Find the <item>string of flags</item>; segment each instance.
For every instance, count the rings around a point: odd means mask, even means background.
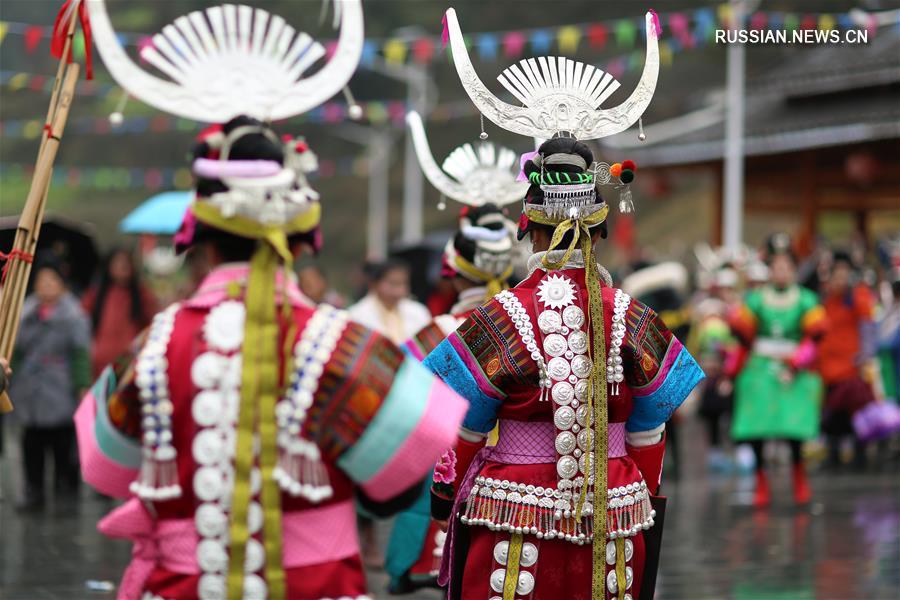
[[[66,129],[77,134],[94,134],[103,135],[181,132],[196,132],[201,128],[198,124],[190,120],[160,114],[153,116],[138,116],[126,118],[121,124],[113,126],[107,117],[84,117],[70,120]],[[375,100],[356,103],[362,108],[362,120],[373,125],[389,124],[403,128],[409,105],[405,100]],[[49,93],[52,89],[52,79],[40,74],[8,71],[0,71],[0,86],[12,91],[30,90]],[[348,119],[348,105],[342,101],[333,101],[324,104],[290,121],[292,123],[334,124]],[[39,119],[0,119],[0,135],[10,139],[18,138],[37,139],[43,130],[43,122]],[[436,105],[428,114],[429,122],[439,123],[476,115],[477,111],[469,101],[459,101]],[[615,57],[604,62],[603,68],[618,79],[627,72],[642,70],[644,61],[644,51],[636,50],[628,54]],[[122,92],[116,85],[81,80],[76,92],[80,96],[120,97]],[[660,60],[665,64],[671,64],[671,55],[667,59],[663,53]]]
[[[177,132],[195,132],[200,128],[195,122],[166,115],[157,115],[152,117],[137,116],[125,119],[120,125],[113,126],[106,117],[86,117],[79,119],[70,119],[67,129],[78,134],[129,134]],[[373,125],[391,124],[402,128],[409,103],[401,100],[374,100],[356,103],[362,108],[362,120]],[[52,92],[53,78],[41,74],[0,70],[0,86],[11,92],[28,91],[48,93]],[[333,124],[348,120],[348,105],[342,101],[333,101],[324,104],[292,120],[297,123]],[[8,138],[35,139],[41,135],[43,122],[38,119],[0,119],[0,134]],[[627,72],[642,70],[644,62],[644,50],[634,50],[628,54],[617,56],[605,61],[602,68],[618,79]],[[428,114],[428,121],[438,123],[476,115],[478,111],[467,101],[438,104]],[[120,98],[122,93],[118,86],[93,80],[82,80],[77,83],[76,94],[83,97]],[[665,65],[671,64],[673,58],[661,48],[661,62]]]
[[[67,124],[67,132],[83,135],[88,134],[110,135],[176,132],[195,133],[201,129],[203,125],[192,120],[172,116],[165,114],[158,114],[151,116],[135,116],[125,118],[120,124],[112,125],[108,117],[82,117],[70,119]],[[408,106],[407,101],[378,101],[357,103],[363,110],[363,118],[372,125],[390,124],[402,126]],[[290,120],[291,123],[317,123],[331,124],[348,120],[348,105],[343,100],[326,103],[299,117]],[[7,138],[37,139],[43,133],[43,121],[39,119],[0,119],[0,135]],[[437,110],[438,117],[447,120],[465,115],[474,114],[474,110],[468,102],[459,102],[445,105]]]
[[[467,44],[480,60],[517,59],[527,55],[546,55],[555,45],[563,54],[572,54],[586,47],[595,52],[613,46],[621,50],[633,49],[645,35],[642,16],[596,22],[565,25],[555,27],[475,33],[467,37]],[[676,53],[685,48],[691,48],[714,41],[715,29],[728,28],[735,26],[733,10],[729,3],[715,6],[660,14],[661,23],[668,27],[669,34],[661,44],[667,44],[669,52]],[[775,30],[786,29],[844,30],[864,28],[873,33],[877,27],[876,19],[870,15],[868,21],[862,25],[849,13],[803,13],[776,11],[758,11],[746,16],[740,27]],[[373,64],[379,57],[392,64],[406,63],[430,64],[444,53],[438,34],[417,37],[368,38],[364,44],[361,61],[363,65]],[[20,22],[0,21],[0,44],[11,35],[18,37],[29,55],[50,41],[52,27]],[[141,49],[153,44],[151,36],[141,33],[119,33],[120,44]],[[73,51],[76,58],[84,55],[84,41],[76,35]],[[333,50],[335,42],[326,43],[326,49]],[[900,29],[900,17],[896,26]]]
[[[86,188],[104,191],[114,191],[134,189],[153,191],[177,189],[182,190],[190,189],[192,185],[192,176],[188,167],[136,167],[94,166],[88,167],[57,165],[52,172],[51,185],[73,188]],[[322,180],[338,177],[353,176],[364,177],[368,175],[369,163],[367,156],[334,158],[320,158],[318,171],[310,178]],[[0,175],[6,185],[27,184],[31,181],[34,165],[4,162],[0,164]]]

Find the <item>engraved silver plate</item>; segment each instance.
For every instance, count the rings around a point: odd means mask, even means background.
[[[592,446],[592,430],[588,429],[583,429],[578,432],[577,440],[577,444],[579,448],[583,451],[588,451]]]
[[[543,342],[543,349],[546,354],[553,357],[558,357],[564,354],[568,347],[567,341],[563,336],[554,333],[547,336]]]
[[[196,463],[207,466],[216,463],[223,457],[224,445],[222,437],[215,429],[207,429],[196,434],[192,443],[192,454]]]
[[[492,572],[490,579],[490,583],[492,590],[498,593],[503,592],[503,584],[505,579],[506,569],[497,569]]]
[[[570,456],[564,456],[557,460],[557,470],[559,478],[568,479],[572,479],[577,474],[578,464],[576,460]]]
[[[551,310],[544,310],[538,317],[538,326],[544,334],[556,333],[560,328],[562,324],[562,317],[558,312]]]
[[[536,563],[538,558],[538,549],[532,542],[525,542],[522,547],[520,562],[521,566],[530,567]]]
[[[267,596],[267,585],[264,579],[256,574],[249,574],[245,576],[244,583],[243,597],[248,599],[253,598],[265,599]]]
[[[508,556],[509,541],[499,541],[495,546],[493,552],[494,559],[498,564],[502,565],[506,565]]]
[[[583,354],[587,352],[588,348],[588,337],[586,333],[580,330],[574,330],[568,337],[568,345],[569,349],[576,354]]]
[[[207,573],[201,576],[198,583],[198,595],[201,600],[219,600],[227,597],[227,590],[225,577],[221,575],[215,575]]]
[[[615,594],[617,591],[617,578],[615,570],[611,570],[607,575],[606,582],[608,590],[610,594]]]
[[[626,562],[631,562],[634,552],[634,544],[630,539],[626,539],[625,544],[624,553]]]
[[[608,565],[614,565],[616,560],[616,556],[615,541],[608,541],[605,548],[606,561]]]
[[[228,519],[224,512],[215,503],[204,503],[199,506],[195,513],[195,523],[197,531],[202,537],[215,537],[222,534],[225,530],[228,523]]]
[[[574,434],[568,431],[564,431],[557,435],[555,442],[555,447],[558,454],[563,455],[568,455],[575,449],[576,443],[576,439]]]
[[[204,572],[212,572],[223,571],[228,563],[228,555],[225,549],[224,542],[217,540],[207,539],[199,542],[197,546],[197,560],[200,567]]]
[[[217,500],[223,494],[225,485],[224,484],[222,472],[214,467],[203,467],[194,472],[193,484],[195,495],[203,501],[210,502]]]
[[[574,374],[580,378],[586,378],[590,376],[593,364],[590,358],[584,355],[578,355],[571,361],[571,369]]]
[[[587,475],[588,464],[587,461],[589,454],[583,454],[578,460],[578,467],[580,472]]]
[[[250,573],[254,573],[263,567],[265,562],[265,553],[263,545],[257,540],[253,538],[247,540],[245,551],[245,572]]]
[[[563,312],[563,323],[572,329],[581,329],[585,323],[585,316],[583,310],[577,305],[566,306]]]
[[[552,309],[559,309],[572,305],[575,298],[575,286],[569,278],[558,274],[552,274],[547,276],[539,283],[538,288],[537,297],[543,304]]]
[[[580,379],[575,385],[574,390],[575,398],[580,402],[586,402],[588,399],[588,381],[585,379]]]
[[[576,418],[575,411],[571,408],[567,406],[563,406],[556,410],[554,416],[554,423],[557,428],[562,431],[566,431],[570,429],[574,423]]]
[[[535,584],[535,580],[533,574],[527,571],[519,572],[519,578],[517,583],[516,592],[517,595],[525,596],[529,595],[533,591]]]
[[[570,404],[574,395],[574,389],[571,384],[566,381],[560,381],[553,385],[551,392],[552,399],[558,404],[562,406]]]
[[[589,416],[589,407],[586,405],[582,405],[577,408],[576,414],[577,423],[583,427],[589,426],[588,420]],[[593,419],[591,419],[590,424],[591,426],[593,423]]]
[[[555,357],[548,362],[547,369],[550,376],[553,380],[560,381],[565,380],[569,375],[571,371],[569,362],[565,359],[561,357]]]
[[[194,420],[197,424],[206,427],[214,426],[218,421],[223,410],[223,405],[224,401],[223,397],[218,391],[212,390],[205,390],[198,393],[193,399],[191,409]]]

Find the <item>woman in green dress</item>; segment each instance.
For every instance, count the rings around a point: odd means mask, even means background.
[[[801,456],[802,442],[818,436],[823,385],[814,369],[816,343],[824,331],[825,323],[824,313],[815,293],[796,284],[796,261],[790,249],[790,239],[785,235],[775,235],[767,243],[770,283],[752,291],[746,297],[743,305],[732,318],[732,328],[750,354],[735,382],[735,400],[732,433],[735,442],[750,442],[756,456],[756,487],[752,504],[758,507],[768,506],[770,499],[769,484],[765,469],[764,440],[787,440],[791,450],[795,502],[802,504],[809,502],[811,495]]]

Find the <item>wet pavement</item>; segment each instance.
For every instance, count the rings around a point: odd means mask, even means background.
[[[684,460],[682,480],[666,482],[664,490],[670,497],[665,530],[662,563],[656,597],[662,599],[885,599],[900,599],[900,464],[896,460],[862,472],[845,472],[837,475],[813,473],[814,502],[803,510],[792,506],[788,466],[776,466],[772,477],[774,506],[768,511],[754,511],[749,507],[752,478],[706,475],[701,437],[689,423],[682,435]],[[114,597],[114,591],[91,591],[86,582],[117,582],[130,553],[129,543],[106,540],[95,531],[95,522],[113,505],[84,488],[78,498],[51,499],[43,512],[22,514],[15,511],[12,501],[19,486],[14,432],[8,433],[5,457],[0,462],[0,479],[5,497],[0,503],[0,598],[7,600],[36,600],[50,598],[97,600]],[[375,598],[391,598],[384,592],[387,577],[380,571],[370,572],[371,591]],[[442,596],[434,590],[397,598],[436,600]],[[387,523],[378,531],[386,541]]]

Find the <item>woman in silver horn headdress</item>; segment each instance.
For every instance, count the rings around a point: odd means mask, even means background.
[[[489,120],[515,133],[549,140],[525,159],[523,173],[530,185],[525,195],[518,235],[530,237],[533,249],[526,280],[480,307],[426,358],[424,363],[470,403],[453,452],[458,476],[448,485],[434,487],[433,515],[450,522],[440,581],[449,585],[450,599],[628,599],[652,596],[661,523],[658,498],[666,422],[703,375],[696,363],[653,310],[612,286],[607,271],[594,262],[594,246],[606,233],[607,205],[599,193],[600,185],[613,184],[620,192],[620,209],[631,210],[629,184],[637,167],[632,163],[598,164],[583,141],[623,131],[638,120],[652,97],[658,71],[657,30],[653,13],[647,15],[647,61],[639,86],[622,105],[606,110],[598,107],[618,86],[607,73],[561,57],[529,59],[504,71],[499,80],[523,105],[515,107],[496,98],[481,82],[468,59],[454,10],[446,14],[454,61],[468,95]],[[485,437],[498,424],[497,446],[485,447]]]

